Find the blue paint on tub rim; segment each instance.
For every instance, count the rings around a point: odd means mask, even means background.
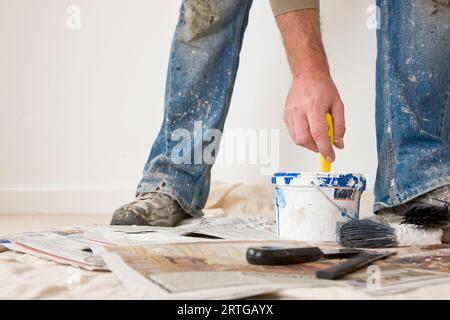
[[[351,188],[357,191],[365,191],[367,183],[365,177],[361,174],[343,173],[345,174],[325,173],[304,173],[303,176],[307,177],[316,178],[320,187],[338,187]],[[276,185],[280,185],[289,186],[292,181],[302,176],[303,175],[300,173],[284,172],[274,173],[271,180],[272,184]]]

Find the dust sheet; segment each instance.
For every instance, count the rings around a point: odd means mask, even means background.
[[[322,262],[302,267],[311,269],[298,273],[300,269],[279,274],[280,278],[296,277],[301,280],[301,284],[290,279],[285,287],[280,287],[280,282],[270,288],[274,275],[248,266],[242,269],[242,258],[236,258],[230,265],[218,267],[220,261],[210,259],[209,247],[205,252],[206,261],[200,262],[208,280],[213,279],[218,286],[228,281],[242,284],[240,292],[228,291],[229,298],[238,298],[245,295],[245,289],[254,295],[262,293],[264,298],[289,299],[450,299],[450,247],[446,245],[437,246],[406,248],[400,249],[398,255],[389,260],[376,263],[380,273],[381,286],[368,286],[368,280],[376,269],[362,270],[337,283],[325,281],[318,282],[310,277],[316,269],[324,266]],[[149,288],[132,287],[138,278],[143,284],[149,281],[166,288],[166,292],[154,298],[161,299],[166,298],[167,292],[182,294],[184,289],[204,289],[207,285],[194,267],[197,262],[190,259],[186,260],[175,254],[176,265],[191,266],[180,271],[178,267],[167,269],[165,263],[158,262],[151,267],[136,267],[133,272],[126,271],[126,286],[123,277],[107,271],[91,271],[68,264],[64,265],[28,254],[5,250],[5,243],[0,243],[0,299],[132,299],[143,296]],[[264,215],[269,219],[274,219],[273,192],[271,185],[216,184],[213,187],[207,206],[206,217],[234,217]],[[108,232],[98,235],[113,241],[123,241],[122,244],[132,247],[134,241],[142,241],[143,234],[148,231],[144,226],[143,230],[128,230],[133,236],[126,239],[116,239]],[[113,247],[109,252],[109,259],[122,270],[124,260],[132,258],[126,248]],[[238,245],[228,249],[242,251],[243,247]],[[209,292],[213,295],[222,293],[213,289]],[[217,277],[217,272],[226,272],[225,276]],[[192,279],[197,281],[186,281],[186,273]],[[180,236],[167,233],[167,237]],[[154,271],[155,266],[162,269]],[[254,278],[256,272],[259,280]],[[237,231],[230,229],[231,234]]]

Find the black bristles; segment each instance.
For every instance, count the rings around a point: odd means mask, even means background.
[[[345,247],[370,248],[380,248],[397,246],[398,244],[395,230],[387,224],[380,223],[366,219],[364,220],[355,220],[342,224],[337,233],[337,242],[341,245]]]
[[[405,212],[405,216],[402,223],[414,224],[419,226],[428,228],[433,227],[441,227],[449,224],[450,220],[450,214],[449,205],[442,206],[442,207],[423,204],[419,204],[413,206]]]

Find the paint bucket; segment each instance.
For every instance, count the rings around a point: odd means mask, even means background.
[[[366,186],[366,180],[362,174],[312,173],[276,173],[272,178],[272,184],[275,185],[277,220],[277,234],[279,238],[313,242],[336,242],[336,224],[359,218],[359,209],[360,197]]]

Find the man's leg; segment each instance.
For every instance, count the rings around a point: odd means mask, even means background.
[[[205,161],[202,153],[205,147],[214,142],[207,135],[209,129],[223,130],[225,119],[228,111],[239,60],[239,54],[252,0],[183,0],[179,19],[173,40],[167,78],[164,117],[163,123],[144,169],[143,177],[137,189],[137,200],[117,210],[113,217],[112,224],[133,224],[174,225],[187,214],[200,217],[208,196],[210,184],[211,161]],[[183,151],[179,150],[180,142],[182,146]],[[184,159],[180,164],[180,156]],[[183,149],[187,145],[189,150]]]
[[[377,4],[381,10],[381,27],[378,31],[376,117],[378,152],[378,168],[375,189],[375,200],[374,211],[402,214],[412,205],[418,202],[439,206],[450,200],[450,112],[449,104],[450,76],[450,9],[448,0],[420,0],[402,1],[378,0]]]

